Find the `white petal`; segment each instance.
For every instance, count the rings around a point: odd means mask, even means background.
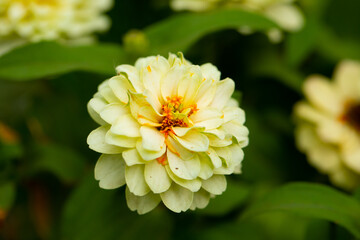
[[[185,135],[181,137],[173,136],[182,146],[191,151],[198,152],[202,152],[207,150],[209,146],[209,140],[204,134],[200,133],[196,130],[191,130]]]
[[[143,90],[143,86],[139,79],[139,73],[137,69],[133,66],[129,65],[118,65],[120,66],[116,67],[116,71],[119,75],[121,73],[126,73],[127,76],[132,85],[136,91],[137,92],[142,92]]]
[[[336,70],[334,75],[335,83],[340,89],[344,97],[351,98],[349,99],[354,100],[359,99],[360,95],[360,66],[359,62],[349,60],[345,60],[340,63]]]
[[[194,193],[193,202],[191,208],[191,210],[195,210],[197,208],[201,209],[205,208],[208,204],[210,200],[210,193],[202,189],[197,192]]]
[[[216,195],[220,195],[221,194],[226,190],[227,184],[225,176],[221,175],[215,175],[210,178],[206,180],[204,180],[203,179],[202,186],[204,189],[212,194]]]
[[[292,4],[274,4],[274,5],[266,9],[265,14],[268,17],[278,24],[284,29],[288,31],[297,31],[303,27],[304,23],[304,18],[299,8]]]
[[[136,149],[128,149],[130,150],[125,150],[122,154],[123,158],[125,161],[127,166],[130,166],[138,164],[144,164],[147,162],[143,160]]]
[[[143,145],[142,140],[138,140],[136,144],[136,148],[142,158],[147,161],[152,160],[153,160],[162,156],[166,151],[166,147],[164,147],[159,151],[151,151],[144,149]]]
[[[114,155],[116,154],[109,155],[103,154],[99,159],[96,164],[95,169],[95,179],[100,181],[99,186],[104,189],[114,189],[123,186],[125,183],[125,164],[123,159],[121,155],[119,154]]]
[[[166,148],[165,141],[165,137],[163,133],[159,133],[161,132],[157,129],[152,127],[143,126],[140,128],[140,132],[142,139],[143,148],[150,151],[160,151],[164,148]]]
[[[105,81],[100,85],[99,84],[98,90],[101,96],[103,96],[106,101],[110,103],[119,102],[119,100],[116,96],[113,91],[109,86],[109,80]]]
[[[168,165],[166,165],[165,168],[167,172],[169,177],[177,184],[183,187],[188,189],[193,192],[198,192],[201,187],[201,182],[198,178],[191,180],[187,180],[180,178],[173,173]]]
[[[194,102],[195,97],[201,83],[202,77],[201,71],[199,66],[192,66],[188,68],[188,71],[184,77],[180,80],[178,85],[177,88],[177,95],[183,97],[183,104],[186,106]]]
[[[111,129],[110,129],[112,133],[119,135],[130,137],[140,137],[140,124],[135,120],[131,114],[127,114],[119,117],[116,122],[112,125]]]
[[[181,137],[185,135],[191,130],[195,129],[200,132],[201,132],[206,129],[202,127],[174,127],[172,129],[176,136]]]
[[[179,83],[185,76],[187,72],[187,68],[184,66],[178,66],[170,69],[168,73],[162,78],[161,85],[161,93],[164,100],[166,100],[168,96],[169,97],[176,96]]]
[[[144,106],[140,108],[137,115],[137,118],[138,122],[142,125],[148,126],[157,127],[161,126],[161,122],[163,117],[159,116],[154,109],[150,106]]]
[[[235,88],[235,84],[233,80],[229,78],[227,78],[227,79],[219,81],[217,84],[217,87],[215,95],[213,100],[210,106],[216,108],[220,110],[222,110],[227,103],[231,97],[233,93]]]
[[[304,92],[311,103],[318,108],[329,113],[337,116],[342,113],[343,107],[343,101],[340,96],[339,92],[335,88],[327,79],[321,76],[312,76],[305,81],[304,86]]]
[[[223,120],[224,116],[223,113],[219,110],[215,108],[204,108],[206,109],[202,109],[196,113],[191,116],[191,120],[194,122],[194,126],[199,127],[205,127],[206,129],[207,130],[214,129],[220,126],[225,121]]]
[[[232,144],[232,136],[230,134],[226,135],[224,139],[221,139],[211,134],[207,134],[207,136],[209,140],[209,146],[216,147],[224,147],[228,146]]]
[[[107,123],[100,117],[99,113],[104,109],[107,104],[107,103],[104,98],[93,97],[89,102],[87,106],[89,114],[98,124],[103,125]]]
[[[205,180],[209,178],[213,175],[213,170],[211,160],[209,156],[208,158],[208,155],[204,153],[199,154],[199,156],[200,160],[201,168],[199,175],[200,178]]]
[[[154,194],[150,192],[144,196],[137,196],[131,193],[127,187],[126,189],[126,196],[127,204],[130,210],[135,211],[135,210],[140,214],[144,214],[149,212],[155,208],[159,203],[161,200],[160,196],[158,194]]]
[[[199,173],[200,173],[200,161],[197,155],[193,153],[193,157],[189,159],[185,160],[182,159],[178,156],[170,151],[167,151],[167,155],[168,161],[170,168],[174,174],[175,174],[179,177],[187,180],[191,180],[197,178]]]
[[[89,146],[89,148],[97,152],[108,154],[116,154],[121,153],[124,149],[120,147],[108,144],[105,141],[105,137],[108,131],[109,131],[109,127],[107,126],[102,126],[92,131],[89,135],[87,139],[87,142]]]
[[[215,80],[209,80],[205,77],[199,88],[196,96],[194,100],[194,101],[197,105],[197,108],[201,109],[205,108],[212,102],[216,92],[216,84]]]
[[[103,120],[110,124],[114,124],[119,117],[125,114],[129,114],[130,113],[128,108],[127,106],[120,103],[113,103],[109,104],[101,110],[100,115]]]
[[[244,124],[245,120],[245,114],[243,110],[237,107],[225,107],[223,111],[224,116],[223,121],[224,119],[224,123],[226,123],[233,120],[236,120],[242,124]]]
[[[216,152],[213,148],[209,148],[207,152],[206,150],[206,154],[209,156],[214,167],[214,168],[218,168],[222,166],[222,161]]]
[[[105,136],[105,142],[112,145],[125,148],[134,148],[138,139],[139,138],[134,138],[130,137],[117,135],[113,133],[110,131],[108,131]]]
[[[318,110],[311,106],[307,103],[303,102],[300,102],[296,104],[294,108],[294,112],[297,117],[302,119],[313,123],[317,123],[323,121],[327,119],[327,117],[323,112]]]
[[[240,123],[235,120],[233,120],[221,126],[221,129],[225,131],[228,134],[230,134],[236,138],[238,142],[240,142],[244,144],[245,147],[248,143],[248,140],[249,130],[244,126]]]
[[[166,170],[164,166],[156,161],[156,160],[150,162],[145,165],[145,178],[146,182],[152,191],[152,192],[156,193],[160,193],[164,192],[168,190],[172,182],[172,181],[168,175]]]
[[[193,199],[193,192],[176,184],[172,184],[172,185],[169,190],[165,192],[160,194],[162,200],[166,207],[175,212],[180,213],[181,211],[185,211],[189,209],[192,203]]]
[[[115,95],[122,103],[127,104],[129,100],[128,94],[128,90],[130,90],[132,91],[133,89],[131,85],[127,79],[122,75],[118,75],[120,76],[111,77],[113,78],[109,79],[109,86],[112,90]]]
[[[126,183],[131,193],[132,193],[138,196],[143,196],[150,192],[150,188],[149,187],[145,181],[144,174],[144,165],[134,165],[132,166],[126,166],[125,173],[125,175]]]
[[[220,76],[221,74],[217,67],[209,63],[208,63],[201,65],[201,70],[203,75],[206,79],[207,80],[212,80],[216,81],[216,82],[220,80]]]

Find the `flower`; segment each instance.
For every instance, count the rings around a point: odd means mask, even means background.
[[[183,10],[189,10],[199,12],[215,9],[222,6],[230,8],[238,8],[257,13],[267,17],[279,25],[284,31],[294,32],[300,30],[304,24],[304,18],[299,8],[294,3],[295,0],[224,0],[172,0],[171,5],[173,9],[178,11]],[[282,32],[278,29],[271,29],[268,33],[269,38],[274,42],[279,42],[282,38]],[[241,33],[246,34],[252,33],[252,29],[246,26],[242,26],[239,30]]]
[[[112,0],[0,0],[0,39],[12,43],[15,41],[23,40],[23,42],[36,42],[44,40],[88,40],[92,33],[96,31],[103,31],[108,29],[110,21],[106,16],[101,14],[112,6]]]
[[[297,103],[294,110],[295,115],[299,121],[296,131],[296,137],[298,148],[302,151],[307,154],[309,162],[321,172],[329,175],[330,180],[337,186],[350,190],[360,185],[360,63],[347,60],[340,63],[335,73],[334,81],[330,82],[325,77],[316,75],[308,78],[304,84],[304,90],[307,100]]]
[[[89,102],[88,109],[91,116],[101,126],[90,133],[87,141],[90,148],[102,154],[95,167],[95,177],[99,182],[100,187],[106,189],[114,189],[126,184],[126,200],[129,208],[143,214],[152,210],[162,201],[166,207],[175,212],[207,207],[210,197],[223,193],[227,185],[225,175],[241,172],[241,164],[244,155],[242,150],[248,143],[248,130],[244,125],[245,115],[235,99],[231,98],[234,88],[234,81],[230,79],[220,80],[220,73],[216,67],[208,63],[201,66],[191,64],[181,55],[170,54],[168,59],[161,56],[153,56],[139,59],[134,65],[121,65],[116,68],[118,75],[104,82],[99,86],[98,91]]]

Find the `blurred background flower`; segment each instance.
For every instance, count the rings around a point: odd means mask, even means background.
[[[93,33],[107,30],[110,25],[110,19],[103,13],[111,8],[112,4],[112,0],[0,0],[0,49],[4,52],[9,48],[27,42],[50,41],[55,40],[76,43],[86,43],[93,40]]]
[[[354,189],[360,185],[360,77],[360,63],[352,61],[343,61],[338,66],[332,81],[322,76],[313,76],[308,78],[304,83],[304,91],[307,101],[302,101],[295,106],[295,115],[299,119],[296,136],[299,149],[307,154],[309,162],[323,173],[328,174],[331,180],[334,184],[347,189]]]
[[[235,8],[242,9],[260,14],[270,19],[279,25],[280,28],[285,31],[294,32],[298,31],[304,26],[304,17],[299,7],[295,4],[295,0],[172,0],[171,5],[173,9],[179,11],[179,10],[204,11],[212,10],[220,7]],[[283,37],[280,29],[275,28],[268,30],[267,35],[272,42],[277,42],[281,41]],[[248,26],[239,26],[239,31],[244,34],[249,34],[254,31]]]

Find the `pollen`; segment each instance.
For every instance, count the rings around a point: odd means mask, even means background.
[[[159,128],[160,132],[164,133],[166,138],[169,134],[175,134],[172,127],[190,127],[191,124],[188,118],[194,113],[198,111],[196,104],[193,104],[188,106],[184,106],[183,101],[183,97],[179,96],[166,97],[166,103],[162,107],[162,112],[163,118],[160,124],[162,125]]]

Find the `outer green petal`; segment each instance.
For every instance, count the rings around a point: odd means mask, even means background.
[[[226,179],[224,175],[215,175],[210,178],[202,182],[202,187],[211,194],[218,195],[222,194],[226,189],[227,185]]]
[[[159,203],[161,200],[160,196],[157,194],[149,193],[144,196],[137,196],[131,193],[127,187],[126,190],[126,196],[127,204],[130,210],[135,211],[135,210],[140,214],[144,214],[149,212],[155,208]]]
[[[159,163],[155,160],[151,162],[150,162],[145,165],[145,178],[146,182],[152,191],[152,192],[156,193],[160,193],[164,192],[170,188],[172,181],[168,175],[164,166]]]
[[[166,207],[175,212],[180,213],[181,211],[185,211],[189,209],[192,203],[193,199],[193,192],[176,184],[172,184],[168,191],[165,192],[160,194],[160,196],[162,200]]]
[[[144,165],[134,165],[132,166],[127,166],[125,170],[125,175],[126,183],[130,191],[134,194],[138,196],[143,196],[150,192],[150,188],[149,187],[145,181],[144,174]]]
[[[103,154],[99,159],[96,164],[95,169],[95,179],[100,181],[99,186],[104,189],[114,189],[123,186],[125,183],[125,164],[123,159],[121,155],[119,154],[113,155],[109,155]]]

